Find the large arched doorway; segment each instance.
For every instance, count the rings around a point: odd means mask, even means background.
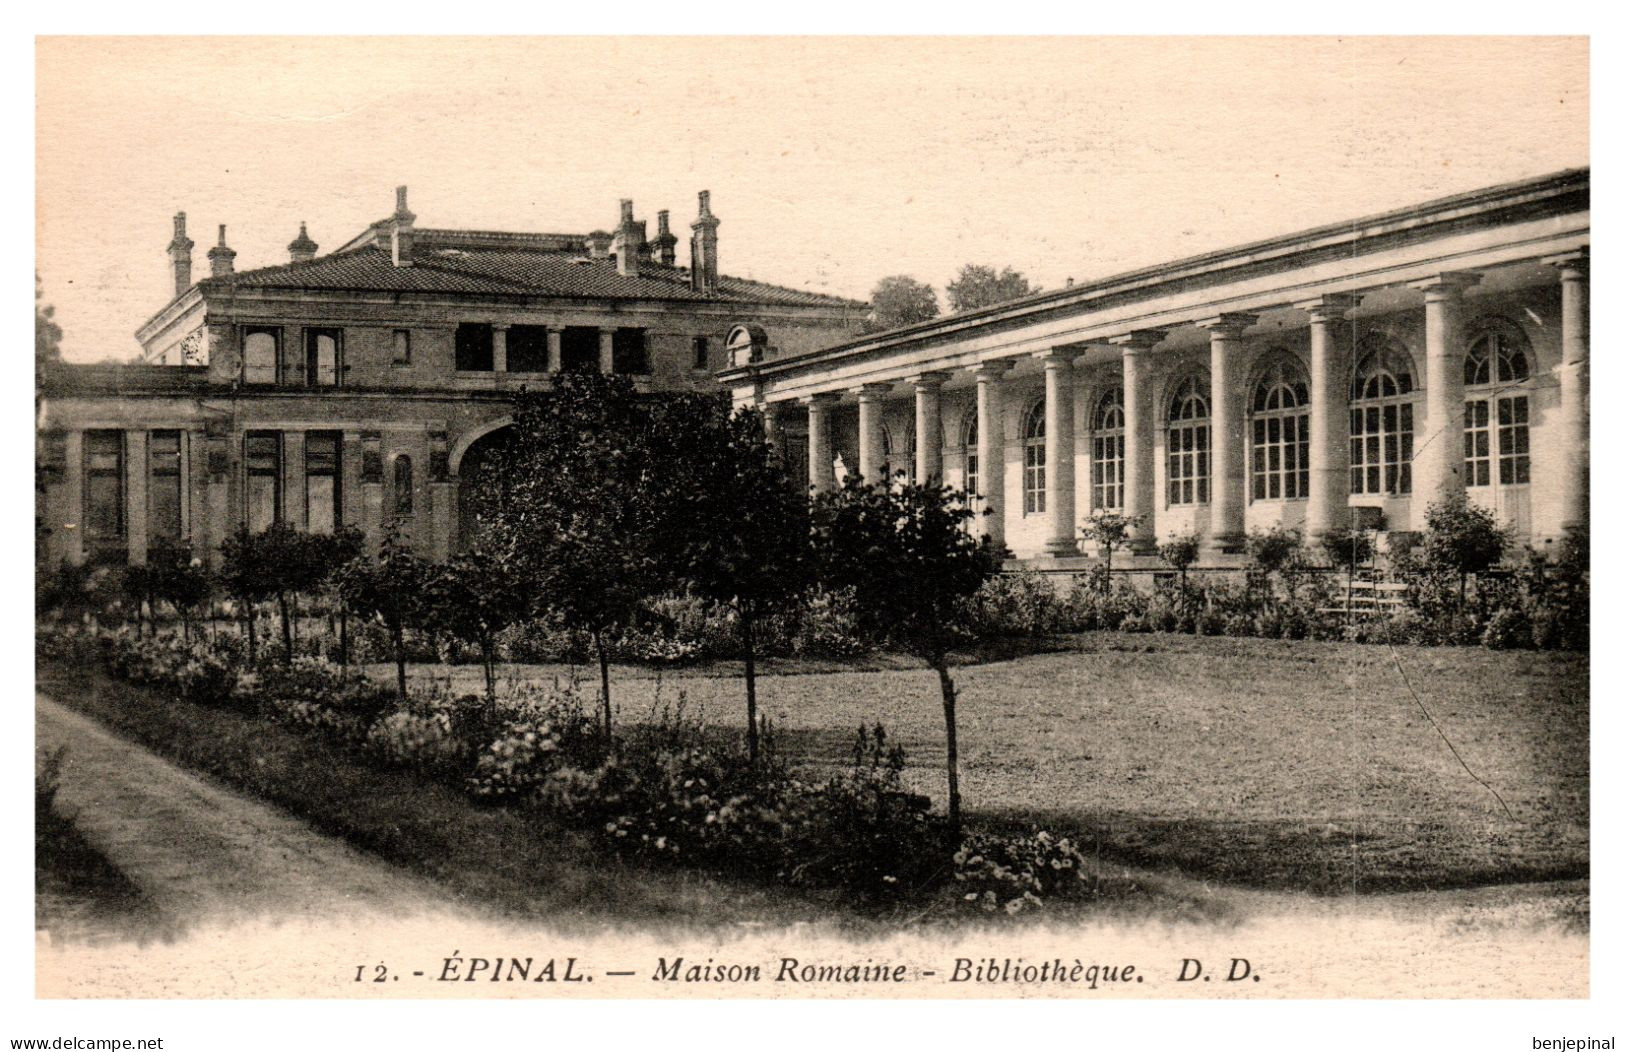
[[[488,518],[493,501],[500,501],[504,477],[503,462],[512,444],[513,428],[504,424],[478,437],[463,450],[456,472],[459,481],[458,524],[457,537],[454,549],[459,552],[467,551],[477,546],[484,519]]]

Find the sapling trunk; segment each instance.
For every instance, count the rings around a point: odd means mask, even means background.
[[[397,684],[399,698],[404,702],[407,698],[406,654],[404,644],[404,634],[402,624],[398,620],[390,626],[397,667]]]
[[[602,721],[604,737],[606,742],[610,740],[612,729],[612,715],[609,684],[609,666],[608,657],[601,628],[594,628],[592,633],[599,666],[602,707]]]
[[[930,662],[937,672],[942,696],[946,735],[946,762],[948,786],[948,822],[950,841],[956,850],[961,838],[961,805],[958,772],[958,754],[955,686],[948,669],[945,655],[939,651]]]
[[[487,703],[491,727],[495,728],[496,722],[497,708],[494,681],[494,647],[489,635],[481,638],[480,645],[484,667]]]
[[[741,633],[742,637],[747,709],[747,745],[749,762],[753,767],[757,764],[759,756],[759,738],[757,714],[753,619],[748,603],[740,606]]]
[[[293,656],[293,647],[289,606],[287,594],[280,591],[276,594],[281,622],[281,628],[284,647],[284,657],[285,663],[291,663]]]
[[[341,603],[339,610],[339,638],[340,664],[348,668],[349,662],[348,617],[347,606]]]

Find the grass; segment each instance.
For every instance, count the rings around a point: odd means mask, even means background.
[[[805,923],[830,924],[851,937],[879,936],[916,922],[957,923],[951,885],[926,901],[866,907],[831,894],[733,880],[678,867],[655,867],[627,862],[602,849],[594,838],[530,812],[479,805],[462,792],[403,771],[376,767],[317,738],[298,734],[249,715],[191,705],[117,682],[83,665],[45,663],[37,669],[41,690],[173,761],[288,810],[323,831],[441,884],[448,901],[515,917],[538,917],[566,930],[597,930],[633,922],[644,928],[674,931]],[[1226,906],[1160,883],[1109,875],[1105,907],[1116,917],[1151,915],[1164,919],[1209,919],[1226,914]]]
[[[1307,889],[1322,893],[1393,891],[1583,877],[1589,873],[1589,719],[1587,658],[1572,654],[1100,633],[1059,641],[1062,650],[967,666],[958,671],[962,785],[973,826],[1040,825],[1075,835],[1106,859],[1253,887]],[[840,673],[789,674],[770,665],[759,686],[762,712],[775,723],[781,751],[814,764],[839,765],[859,722],[881,721],[908,750],[912,785],[943,799],[940,695],[931,672],[888,657],[885,666]],[[616,669],[611,688],[622,721],[677,698],[715,724],[743,726],[743,692],[736,668],[723,664],[660,673],[646,668]],[[477,690],[477,669],[419,667],[416,676],[448,678],[458,690]],[[550,666],[505,666],[508,678],[566,677],[571,670]],[[1505,802],[1507,810],[1457,760],[1421,708],[1425,706],[1467,763]]]
[[[71,819],[55,808],[36,813],[35,838],[35,923],[38,930],[48,931],[58,940],[76,940],[108,935],[143,938],[159,933],[163,923],[147,897],[83,837]]]

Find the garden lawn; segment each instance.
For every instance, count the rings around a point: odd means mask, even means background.
[[[1171,869],[1196,878],[1330,893],[1402,890],[1578,877],[1588,875],[1589,773],[1588,662],[1584,655],[1091,632],[1064,641],[1065,650],[958,668],[962,788],[972,828],[1033,823],[1079,836],[1105,859]],[[765,674],[758,683],[762,711],[773,723],[780,752],[816,765],[840,765],[858,723],[879,721],[908,749],[909,782],[941,803],[945,795],[940,694],[931,671],[870,659],[864,672]],[[620,721],[639,721],[656,707],[680,703],[713,724],[743,727],[743,687],[737,669],[724,664],[683,670],[615,669],[611,686]],[[479,669],[422,666],[415,676],[449,678],[458,689],[477,690]],[[566,678],[571,671],[549,666],[504,666],[498,678]],[[1468,766],[1498,794],[1506,808],[1462,766],[1420,707],[1426,706]]]

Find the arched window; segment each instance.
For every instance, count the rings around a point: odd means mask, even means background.
[[[244,331],[243,342],[243,382],[247,384],[276,384],[279,378],[279,362],[280,330],[272,328],[249,328]]]
[[[1272,361],[1255,386],[1252,401],[1252,494],[1254,500],[1304,499],[1308,496],[1309,478],[1308,452],[1309,388],[1300,364],[1289,355],[1280,354]]]
[[[1382,334],[1373,334],[1360,341],[1350,409],[1350,490],[1351,494],[1396,495],[1411,493],[1411,462],[1413,449],[1414,371],[1409,354],[1398,342]]]
[[[1124,424],[1123,393],[1121,388],[1113,388],[1105,393],[1097,403],[1091,421],[1092,506],[1096,510],[1121,510],[1124,503]]]
[[[413,514],[414,506],[413,487],[413,466],[410,456],[400,455],[394,459],[392,505],[393,515],[404,516]]]
[[[1167,439],[1167,480],[1169,505],[1185,505],[1207,503],[1210,472],[1210,427],[1206,383],[1193,376],[1178,385],[1169,404]]]
[[[1492,463],[1498,467],[1493,476],[1499,485],[1521,485],[1530,482],[1529,407],[1528,382],[1530,375],[1529,356],[1522,335],[1509,326],[1499,326],[1472,341],[1465,359],[1464,378],[1467,389],[1464,424],[1465,480],[1468,487],[1482,487],[1492,485]]]
[[[979,487],[980,481],[978,417],[976,412],[973,408],[964,415],[961,431],[964,470],[963,487],[970,499],[974,499],[980,496]]]
[[[1046,505],[1045,402],[1041,399],[1029,408],[1022,420],[1023,458],[1023,514],[1044,514]]]

